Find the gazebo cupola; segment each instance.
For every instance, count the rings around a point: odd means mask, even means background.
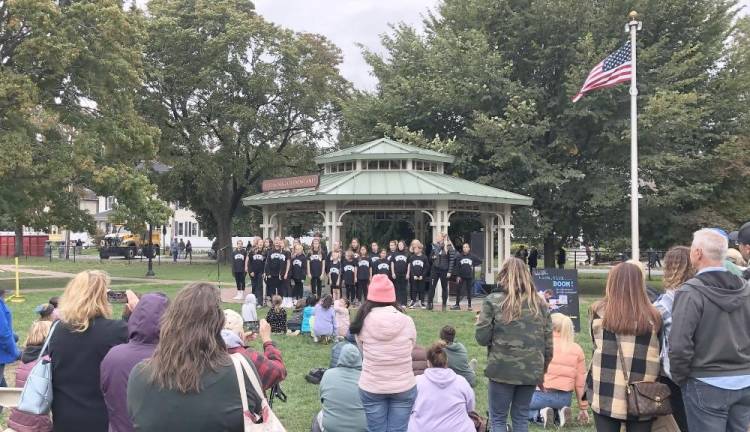
[[[318,157],[315,160],[323,173],[328,174],[356,171],[408,171],[412,170],[430,172],[442,174],[446,173],[445,164],[454,162],[454,157],[433,151],[404,144],[387,138],[383,138],[354,147],[341,150]]]

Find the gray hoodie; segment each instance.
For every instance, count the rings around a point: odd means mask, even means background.
[[[326,432],[366,432],[367,428],[365,413],[359,394],[358,382],[360,377],[362,364],[362,357],[356,345],[347,343],[341,350],[337,367],[326,370],[320,383],[320,394],[323,410],[323,426]]]
[[[684,283],[676,293],[672,312],[673,320],[669,337],[669,351],[670,369],[673,381],[681,385],[690,377],[697,378],[750,375],[750,283],[726,271],[709,271],[693,278]]]

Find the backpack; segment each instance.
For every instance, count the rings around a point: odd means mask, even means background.
[[[323,375],[327,369],[323,368],[312,368],[305,377],[306,381],[312,384],[318,385],[322,379]]]
[[[51,406],[53,396],[52,381],[52,371],[51,360],[46,354],[47,349],[54,332],[60,321],[58,320],[53,324],[40,352],[37,362],[29,373],[18,402],[17,409],[26,413],[39,415],[49,413]]]

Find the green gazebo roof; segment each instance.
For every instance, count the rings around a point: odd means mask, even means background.
[[[244,205],[254,206],[271,204],[317,201],[356,200],[365,201],[390,200],[452,200],[519,205],[532,205],[532,198],[455,177],[450,175],[412,170],[408,171],[373,171],[365,170],[321,175],[318,188],[270,191],[243,198]]]
[[[381,159],[414,159],[450,163],[454,163],[454,157],[449,155],[403,143],[386,138],[382,138],[376,140],[316,157],[314,162],[321,164],[332,162],[336,162],[356,160]]]

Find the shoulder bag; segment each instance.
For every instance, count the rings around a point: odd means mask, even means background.
[[[626,383],[627,411],[629,416],[643,418],[664,416],[672,414],[672,408],[670,399],[671,391],[667,385],[659,382],[647,382],[643,381],[631,383],[628,374],[622,349],[618,339],[617,343],[621,366]]]
[[[39,415],[49,413],[53,397],[51,360],[46,354],[47,349],[54,332],[60,321],[58,320],[53,324],[41,350],[36,363],[29,373],[18,402],[17,409],[26,413]]]
[[[242,354],[231,354],[232,361],[237,375],[243,410],[244,428],[244,432],[286,432],[285,428],[273,412],[266,399],[260,383],[256,375]],[[249,410],[245,381],[245,375],[249,379],[255,391],[261,398],[261,416],[259,417]]]

